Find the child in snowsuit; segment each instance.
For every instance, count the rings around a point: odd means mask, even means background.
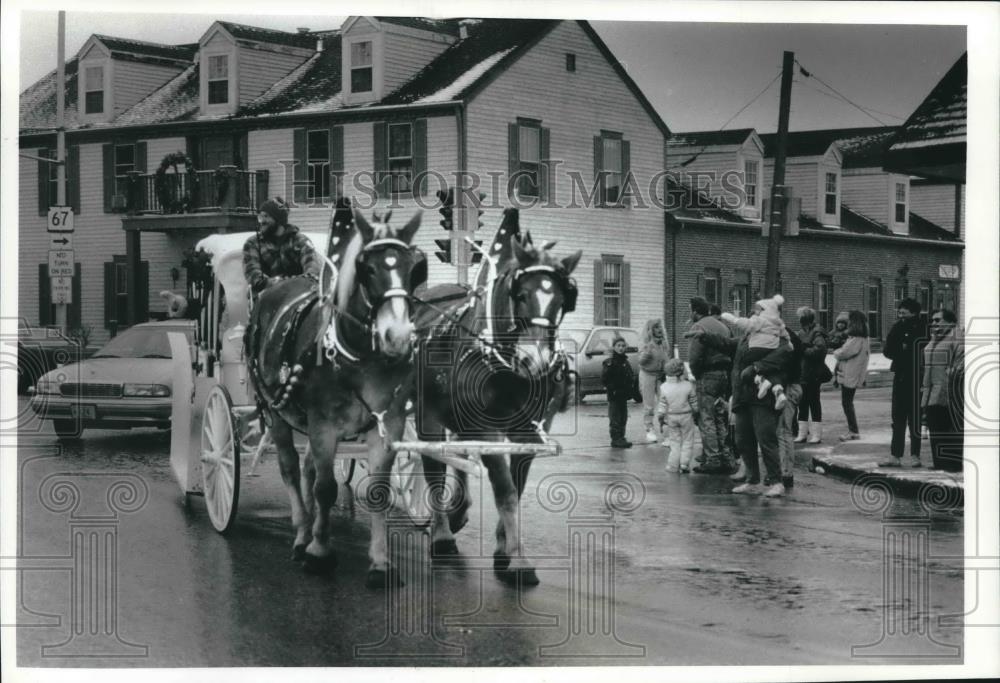
[[[827,350],[834,351],[842,347],[847,340],[848,336],[847,330],[849,317],[847,311],[840,312],[835,320],[834,329],[830,334],[827,344]],[[833,385],[835,389],[839,386],[838,378],[835,372],[833,380]]]
[[[612,355],[603,362],[601,380],[607,392],[609,411],[609,428],[612,448],[629,448],[633,444],[625,439],[625,431],[628,415],[628,400],[635,397],[635,376],[626,354],[627,344],[623,338],[615,337],[612,347]]]
[[[657,413],[661,425],[661,429],[667,433],[670,441],[670,448],[666,466],[666,472],[689,473],[696,430],[695,418],[698,410],[698,405],[694,385],[684,378],[684,365],[680,359],[672,359],[667,362],[665,369],[666,378],[659,390]]]
[[[740,318],[728,312],[721,313],[721,318],[748,335],[749,354],[746,358],[751,361],[760,360],[783,343],[790,343],[789,336],[780,314],[780,306],[785,302],[781,294],[776,294],[773,298],[758,300],[753,307],[758,313],[748,318]],[[757,373],[752,378],[758,389],[757,397],[763,399],[770,390],[775,397],[775,410],[782,411],[787,400],[784,391],[784,378],[774,373],[768,376]]]

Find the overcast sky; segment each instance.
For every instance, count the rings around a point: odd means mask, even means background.
[[[717,129],[752,99],[779,73],[783,50],[792,50],[803,67],[856,103],[871,111],[871,116],[834,97],[818,80],[797,74],[793,88],[791,130],[872,125],[902,123],[967,47],[964,26],[927,26],[832,24],[763,24],[594,21],[594,26],[674,132]],[[317,29],[337,28],[345,17],[326,15],[288,15],[87,13],[70,11],[67,15],[67,58],[73,56],[91,34],[98,33],[163,43],[197,42],[214,18],[291,31],[301,26]],[[22,12],[21,20],[20,91],[55,67],[57,12]],[[752,127],[762,132],[773,132],[777,125],[778,85],[776,81],[727,128]]]

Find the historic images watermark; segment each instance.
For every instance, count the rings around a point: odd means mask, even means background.
[[[548,611],[532,605],[530,588],[517,581],[504,595],[503,605],[492,604],[485,582],[495,580],[497,536],[493,537],[486,528],[464,528],[463,548],[480,549],[449,558],[431,557],[435,520],[428,520],[429,531],[413,524],[413,499],[383,482],[360,480],[358,501],[365,507],[377,506],[387,512],[389,542],[393,556],[400,558],[401,587],[387,587],[382,596],[385,623],[381,636],[375,641],[355,644],[354,657],[359,660],[463,660],[467,648],[454,634],[492,634],[506,630],[529,629],[543,635],[537,649],[537,658],[557,663],[566,659],[644,658],[647,650],[644,644],[628,642],[618,634],[616,620],[616,518],[633,513],[644,503],[647,494],[640,478],[628,473],[563,472],[544,476],[527,491],[538,503],[534,520],[524,517],[521,504],[516,513],[518,526],[527,534],[540,514],[565,524],[565,542],[541,552],[524,553],[521,560],[538,571],[544,581],[566,585],[558,610]],[[455,496],[464,491],[478,508],[478,519],[487,519],[487,508],[495,503],[485,476],[468,477],[450,471],[441,484],[423,491],[422,509],[444,521],[454,509]],[[450,611],[434,577],[459,571],[468,577],[469,595],[462,595],[472,607]]]
[[[473,172],[465,170],[444,173],[434,169],[400,172],[365,170],[355,172],[329,171],[326,163],[303,164],[295,160],[278,160],[281,170],[274,186],[284,188],[289,208],[332,208],[338,197],[349,196],[356,208],[367,211],[388,200],[387,209],[402,208],[402,199],[411,198],[421,209],[434,210],[443,206],[437,192],[455,188],[466,197],[463,204],[487,209],[518,208],[570,209],[609,208],[656,209],[663,211],[682,209],[721,209],[735,212],[747,206],[746,171],[734,169],[716,171],[660,170],[645,178],[631,172],[585,171],[569,168],[565,160],[551,159],[530,170]],[[329,184],[316,180],[329,173]],[[759,196],[759,188],[753,187],[752,192]],[[481,204],[479,194],[485,195]]]

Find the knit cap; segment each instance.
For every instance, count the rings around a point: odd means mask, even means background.
[[[779,308],[785,301],[781,294],[775,294],[772,298],[758,300],[755,304],[761,308],[760,316],[772,320],[780,320],[781,316]]]
[[[265,213],[272,217],[278,225],[286,225],[288,220],[288,207],[280,197],[277,197],[266,201],[260,206],[259,212]]]
[[[684,363],[680,359],[672,358],[665,363],[665,376],[684,376]]]

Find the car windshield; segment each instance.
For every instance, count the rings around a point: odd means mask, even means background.
[[[584,330],[560,330],[560,338],[567,351],[573,353],[577,352],[581,349],[587,338],[587,332]]]
[[[113,339],[92,357],[95,358],[172,358],[167,333],[168,332],[181,332],[188,335],[188,331],[182,328],[156,327],[142,327],[128,329]]]

